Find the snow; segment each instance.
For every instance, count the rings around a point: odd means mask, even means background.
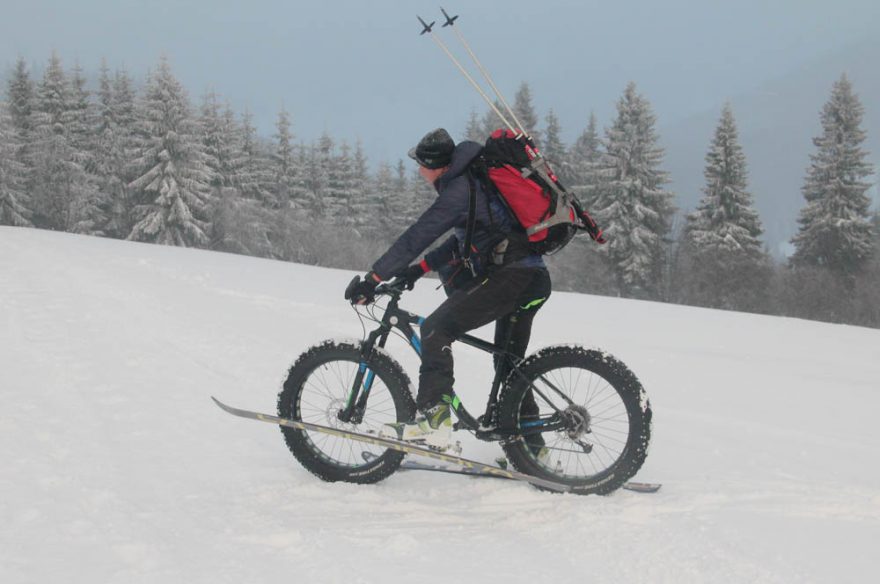
[[[216,408],[210,394],[236,406],[273,413],[280,384],[299,352],[327,338],[360,336],[363,329],[341,296],[353,273],[206,252],[0,226],[0,465],[0,582],[223,583],[291,581],[328,583],[467,582],[487,579],[503,582],[864,582],[876,568],[876,549],[880,536],[880,428],[875,421],[880,403],[880,330],[556,292],[536,320],[532,349],[562,342],[598,346],[626,362],[644,383],[654,410],[654,433],[649,458],[636,479],[665,483],[655,496],[620,491],[606,498],[547,494],[524,484],[420,472],[400,473],[375,486],[323,483],[299,467],[272,426],[234,418]],[[488,358],[469,347],[456,347],[458,392],[471,410],[481,410],[490,375]],[[441,298],[432,282],[423,282],[402,303],[423,315]],[[464,437],[464,456],[492,462],[501,448]],[[387,346],[415,380],[418,362],[402,340],[395,338]]]

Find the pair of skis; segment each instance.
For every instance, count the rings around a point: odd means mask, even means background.
[[[482,477],[494,477],[525,482],[559,492],[576,492],[578,487],[561,483],[441,452],[404,442],[371,434],[360,433],[276,416],[232,407],[212,397],[215,404],[228,413],[240,417],[292,428],[319,432],[427,458],[459,467],[453,468],[437,464],[426,464],[408,460],[404,460],[400,468],[404,470],[422,470],[463,474]],[[639,492],[656,492],[661,485],[646,483],[626,483],[623,488]],[[365,461],[369,462],[369,455],[364,453]]]

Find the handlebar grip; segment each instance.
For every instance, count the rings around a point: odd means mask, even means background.
[[[349,301],[352,297],[354,288],[361,280],[360,276],[355,276],[351,281],[347,287],[345,291],[344,298]]]

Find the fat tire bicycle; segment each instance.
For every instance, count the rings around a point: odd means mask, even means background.
[[[619,488],[640,469],[647,455],[651,431],[652,408],[640,382],[624,363],[605,352],[576,345],[548,346],[523,359],[499,346],[465,333],[457,341],[496,356],[496,368],[484,415],[474,418],[455,395],[449,400],[457,419],[453,430],[470,432],[480,440],[499,442],[511,464],[520,472],[577,488],[578,494],[607,494]],[[421,354],[420,335],[413,329],[423,324],[424,318],[398,307],[407,285],[401,277],[375,288],[376,298],[388,297],[387,306],[372,305],[357,314],[379,324],[361,340],[329,340],[307,349],[292,366],[277,399],[279,417],[364,433],[378,433],[384,423],[412,421],[416,413],[412,383],[401,365],[384,349],[391,333],[402,335],[415,352]],[[333,435],[281,426],[287,447],[305,468],[323,480],[368,484],[384,480],[398,469],[406,453]],[[360,280],[356,276],[349,286],[349,290]]]

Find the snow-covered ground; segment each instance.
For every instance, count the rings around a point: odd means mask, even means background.
[[[651,453],[637,479],[665,483],[658,495],[643,495],[621,491],[607,497],[552,495],[523,484],[417,472],[400,473],[373,487],[323,483],[308,473],[290,455],[277,428],[225,415],[208,399],[213,394],[233,405],[273,413],[279,384],[298,353],[326,337],[360,337],[362,328],[341,295],[353,273],[205,252],[2,227],[0,243],[0,582],[173,583],[314,582],[318,583],[469,582],[867,582],[875,577],[880,529],[880,331],[860,328],[556,292],[536,322],[532,348],[568,341],[604,348],[622,358],[639,375],[653,402],[655,424]],[[458,392],[473,410],[484,403],[490,372],[488,358],[469,347],[456,347]],[[423,282],[403,302],[410,309],[424,314],[441,299],[431,282]],[[489,461],[501,452],[497,446],[466,439],[464,455]],[[401,340],[388,344],[415,379],[418,364]]]

